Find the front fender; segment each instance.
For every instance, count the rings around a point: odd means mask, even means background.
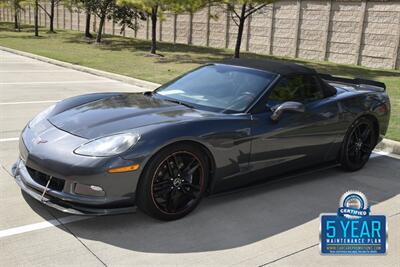
[[[208,149],[214,159],[215,167],[213,178],[213,182],[217,182],[222,178],[236,175],[248,169],[251,145],[250,128],[251,121],[250,117],[235,118],[226,120],[209,120],[190,121],[177,123],[152,125],[136,129],[141,136],[139,142],[130,150],[121,156],[126,159],[140,162],[143,169],[153,155],[167,146],[177,142],[186,141],[196,142]]]

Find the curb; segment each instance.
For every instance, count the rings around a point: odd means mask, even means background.
[[[400,142],[388,139],[383,139],[376,147],[376,149],[381,151],[390,153],[400,155]]]
[[[153,90],[160,86],[160,84],[155,83],[125,76],[95,69],[78,65],[57,60],[21,51],[1,46],[0,45],[0,50],[35,59],[40,61],[67,68],[103,77],[126,83],[143,88],[149,90]]]

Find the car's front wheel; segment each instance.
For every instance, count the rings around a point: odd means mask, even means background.
[[[153,217],[163,220],[173,220],[181,218],[195,209],[204,194],[207,182],[209,171],[207,159],[198,147],[183,143],[169,146],[161,150],[150,160],[145,169],[138,185],[136,202],[139,208],[146,213]]]
[[[345,170],[351,171],[355,171],[361,169],[365,165],[368,160],[375,145],[376,139],[376,134],[373,125],[372,121],[364,117],[362,117],[354,122],[349,129],[343,142],[340,157],[340,162],[342,166]]]

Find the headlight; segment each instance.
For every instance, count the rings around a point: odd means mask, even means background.
[[[88,156],[92,156],[103,157],[116,155],[124,152],[137,143],[140,138],[140,135],[136,133],[125,133],[119,134],[104,137],[90,141],[80,146],[73,152],[80,155]]]
[[[40,113],[29,122],[28,126],[31,128],[35,127],[35,126],[47,117],[51,112],[54,109],[55,105],[52,105]]]

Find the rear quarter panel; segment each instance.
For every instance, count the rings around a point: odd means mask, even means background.
[[[343,90],[337,95],[337,99],[341,115],[341,120],[343,124],[343,132],[337,137],[342,141],[350,125],[358,118],[362,116],[371,116],[375,118],[378,124],[379,132],[379,137],[377,141],[380,141],[386,133],[388,127],[390,116],[390,104],[388,96],[385,92],[362,91],[352,90],[347,91]]]

